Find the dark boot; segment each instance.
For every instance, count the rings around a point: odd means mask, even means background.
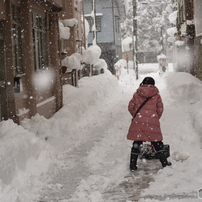
[[[134,151],[134,147],[131,148],[130,164],[130,170],[132,171],[137,170],[137,165],[138,153],[135,153]]]
[[[159,159],[163,167],[170,166],[172,165],[172,163],[167,161],[167,159],[162,151],[159,151],[158,154]]]

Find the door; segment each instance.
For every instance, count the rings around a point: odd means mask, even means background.
[[[4,45],[4,25],[3,21],[0,21],[0,121],[8,119],[8,114],[7,97],[6,80],[6,73],[5,62]]]

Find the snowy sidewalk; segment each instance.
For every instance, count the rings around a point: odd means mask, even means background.
[[[127,112],[126,114],[127,104],[126,100],[130,99],[134,89],[129,90],[132,92],[127,94],[121,90],[123,89],[115,88],[111,95],[105,98],[99,105],[94,106],[92,110],[95,114],[91,113],[91,117],[87,115],[90,119],[86,125],[82,123],[83,127],[78,136],[85,136],[82,143],[78,145],[72,145],[73,149],[65,153],[64,157],[67,163],[67,167],[59,172],[54,178],[52,182],[54,184],[63,184],[57,189],[47,190],[47,192],[41,201],[83,201],[81,202],[90,201],[100,201],[102,197],[99,192],[104,192],[108,185],[108,183],[116,182],[120,172],[120,168],[123,172],[127,169],[125,163],[121,164],[119,157],[124,155],[127,160],[129,147],[128,142],[125,137],[125,132],[127,129],[130,118],[129,114]],[[72,162],[69,169],[68,162]]]

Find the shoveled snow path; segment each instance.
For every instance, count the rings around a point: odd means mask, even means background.
[[[124,78],[124,81],[120,81],[120,90],[115,89],[115,92],[98,106],[93,106],[89,112],[92,118],[91,122],[79,128],[79,130],[75,129],[74,133],[80,133],[83,142],[75,140],[75,144],[65,148],[65,144],[66,138],[64,137],[64,144],[61,149],[62,152],[60,158],[65,160],[66,164],[61,169],[56,176],[50,176],[51,180],[47,189],[42,191],[41,201],[50,202],[107,202],[114,201],[118,202],[137,201],[142,198],[146,198],[163,200],[168,197],[168,201],[180,201],[180,199],[189,198],[188,201],[195,200],[197,196],[192,192],[186,190],[186,194],[176,190],[175,194],[176,185],[172,188],[172,180],[181,175],[185,168],[180,159],[178,160],[175,156],[174,168],[162,170],[159,161],[139,162],[139,169],[136,173],[132,173],[128,170],[129,160],[129,155],[132,142],[126,140],[126,135],[131,118],[127,110],[127,104],[142,79],[146,75],[142,75],[139,81],[130,82],[135,76],[128,75],[128,78]],[[164,116],[162,118],[162,127],[165,132],[164,137],[166,143],[174,143],[171,147],[179,157],[188,155],[182,151],[183,147],[178,145],[183,136],[180,131],[186,132],[186,127],[193,127],[189,115],[189,110],[183,110],[178,103],[170,98],[169,94],[166,90],[166,85],[163,77],[160,77],[156,74],[152,74],[156,81],[156,85],[160,84],[160,90],[166,108]],[[155,193],[155,189],[156,185],[154,180],[166,176],[168,177],[166,183],[161,181],[163,186]],[[145,192],[145,197],[140,194],[154,181],[154,186],[153,196],[150,195],[150,192]],[[181,125],[178,131],[173,131],[171,126],[176,124]],[[169,123],[165,122],[168,116],[174,116],[173,121]],[[171,191],[164,194],[166,187]],[[173,142],[172,138],[176,138],[176,142]],[[183,131],[184,124],[186,121],[186,126]],[[175,137],[177,132],[180,137]],[[161,175],[161,172],[165,172],[165,175]],[[156,174],[158,171],[159,177]]]
[[[66,166],[61,169],[56,176],[49,176],[53,177],[47,189],[43,191],[42,197],[41,201],[53,202],[60,201],[76,201],[76,197],[80,201],[91,201],[94,196],[96,196],[95,202],[100,200],[95,191],[104,192],[109,184],[113,183],[110,179],[114,179],[116,175],[119,177],[121,168],[124,173],[128,168],[128,159],[131,143],[126,140],[126,134],[130,121],[130,116],[127,110],[127,104],[133,93],[136,88],[135,86],[125,86],[124,88],[116,89],[111,96],[106,98],[104,102],[100,103],[99,108],[96,108],[99,106],[92,106],[96,109],[90,111],[93,120],[87,125],[82,125],[82,131],[73,131],[75,132],[79,132],[81,137],[85,136],[82,143],[78,145],[75,139],[75,145],[71,145],[71,148],[67,148],[63,152],[62,157],[66,162]],[[79,196],[79,193],[83,193],[87,192],[85,196]],[[96,162],[92,162],[91,159],[97,159]],[[88,184],[92,184],[92,187],[85,187],[90,185]],[[105,149],[105,153],[103,153],[103,146]],[[66,138],[62,137],[65,143]],[[119,171],[115,172],[118,166]],[[60,138],[59,142],[61,142]]]

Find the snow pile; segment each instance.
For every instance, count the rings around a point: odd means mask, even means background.
[[[84,63],[92,65],[98,62],[99,58],[101,54],[101,50],[99,46],[97,45],[92,45],[88,47],[84,52],[82,56],[82,60]]]
[[[154,64],[146,63],[142,63],[144,64],[139,64],[138,66],[138,70],[140,74],[142,73],[146,73],[157,72],[159,70],[158,63],[152,63]]]
[[[167,32],[169,36],[167,39],[168,42],[174,43],[175,41],[175,35],[177,32],[177,28],[175,27],[170,27],[172,28],[168,28],[167,31]]]
[[[78,24],[78,20],[74,18],[70,19],[61,20],[65,27],[72,27]]]
[[[63,110],[58,111],[52,118],[47,120],[42,116],[38,115],[22,122],[23,126],[29,130],[34,132],[38,136],[44,139],[53,138],[59,137],[69,133],[77,127],[78,129],[81,128],[79,121],[83,118],[84,114],[86,115],[86,111],[88,111],[90,106],[94,106],[98,101],[100,102],[110,95],[113,90],[117,88],[117,79],[107,70],[109,74],[102,74],[98,76],[95,76],[90,79],[87,77],[83,77],[79,82],[79,88],[76,88],[70,85],[63,85],[63,101],[64,103]],[[108,86],[106,90],[102,84],[103,83]],[[84,122],[88,122],[87,116]],[[71,136],[68,137],[71,139]],[[88,115],[91,116],[91,114]]]
[[[161,59],[167,59],[167,57],[163,54],[157,56],[157,61],[159,61]]]
[[[107,97],[118,87],[116,78],[112,74],[108,73],[90,78],[85,77],[80,80],[78,88],[68,85],[64,85],[64,107],[50,119],[47,119],[42,116],[37,115],[31,119],[25,119],[22,123],[23,127],[16,124],[11,120],[0,122],[0,134],[1,138],[0,157],[1,161],[0,168],[0,201],[5,202],[28,202],[35,201],[39,197],[39,193],[43,186],[47,186],[48,178],[49,173],[54,173],[59,167],[63,167],[64,162],[60,158],[60,153],[53,148],[48,141],[64,136],[67,136],[68,140],[64,143],[64,147],[69,148],[72,144],[72,142],[76,137],[78,144],[83,140],[80,136],[80,130],[82,130],[82,125],[84,124],[88,125],[90,117],[94,113],[90,111],[90,114],[85,113],[90,110],[90,108],[103,100]],[[81,125],[84,114],[85,114],[86,118]],[[63,147],[60,141],[58,147]],[[76,134],[70,132],[75,130]],[[104,81],[105,85],[101,85]],[[104,87],[108,85],[108,89]]]
[[[63,23],[60,21],[59,22],[59,31],[60,39],[64,39],[68,40],[70,37],[70,28],[69,27],[65,27]]]
[[[184,41],[181,41],[177,40],[176,42],[175,40],[175,45],[178,46],[183,46],[185,44]]]
[[[165,78],[167,85],[167,89],[171,97],[164,94],[163,98],[167,100],[164,114],[162,118],[162,126],[164,133],[165,141],[171,145],[171,158],[174,164],[170,168],[159,170],[158,175],[155,176],[155,181],[150,184],[149,188],[145,190],[142,194],[143,197],[156,196],[168,195],[167,201],[172,201],[173,194],[178,195],[190,195],[190,199],[186,201],[191,201],[194,194],[196,198],[197,191],[201,186],[201,180],[202,167],[201,156],[200,158],[202,140],[201,135],[201,129],[202,129],[200,120],[202,117],[202,113],[198,110],[202,103],[202,82],[191,75],[187,73],[168,73]],[[151,199],[146,201],[152,201]]]
[[[115,70],[122,69],[127,67],[127,63],[125,59],[121,59],[119,60],[114,64]]]
[[[167,72],[162,76],[153,71],[148,74],[140,73],[139,80],[135,80],[135,74],[131,68],[128,74],[124,68],[119,81],[111,74],[103,74],[92,77],[85,77],[79,80],[79,88],[68,85],[64,86],[63,92],[64,106],[50,120],[38,115],[30,119],[24,120],[21,126],[15,125],[11,120],[0,122],[0,129],[1,143],[0,152],[1,163],[0,168],[0,202],[64,201],[73,202],[100,202],[121,201],[156,202],[160,201],[173,202],[197,202],[197,190],[201,188],[202,166],[200,154],[202,152],[201,125],[202,114],[199,109],[202,103],[202,82],[189,74],[181,72],[177,73]],[[138,160],[139,167],[136,173],[131,173],[128,168],[130,151],[132,142],[125,139],[131,118],[127,110],[127,105],[133,94],[144,77],[149,75],[154,78],[162,96],[165,108],[161,121],[161,125],[165,143],[170,144],[172,166],[161,169],[160,162],[152,162]],[[143,181],[147,183],[146,173],[153,179],[145,188],[141,186],[137,192],[137,188]],[[151,163],[158,171],[154,175],[149,169],[145,170]],[[147,64],[145,68],[155,69],[157,64]],[[59,169],[62,175],[55,179],[55,174]],[[42,199],[40,195],[45,188],[47,193],[42,193],[46,196]],[[127,192],[131,185],[131,193]],[[53,196],[48,193],[52,189]],[[138,200],[133,200],[137,194]]]
[[[174,37],[175,33],[177,33],[177,28],[175,27],[170,27],[172,28],[168,28],[167,31],[168,35],[172,37]]]
[[[38,194],[40,185],[42,180],[47,180],[47,174],[54,171],[56,167],[57,157],[55,150],[48,144],[38,138],[31,132],[16,124],[11,120],[10,120],[0,122],[0,133],[1,137],[0,146],[0,186],[0,201],[5,202],[15,202],[19,201],[23,202],[30,201],[33,199],[35,199]]]
[[[82,68],[81,63],[81,55],[78,53],[74,53],[70,56],[65,57],[62,61],[62,66],[66,66],[67,67],[67,71],[65,72],[70,72],[74,69],[78,69],[78,70]]]
[[[94,70],[96,70],[100,72],[102,69],[103,71],[103,72],[107,74],[107,73],[112,74],[108,71],[108,67],[106,61],[103,59],[99,59],[93,66]]]
[[[133,41],[131,37],[128,37],[122,40],[122,47],[123,51],[131,51],[133,48]],[[135,37],[134,38],[135,40]]]
[[[60,39],[64,39],[68,40],[70,37],[70,28],[68,27],[72,27],[78,24],[78,20],[74,18],[71,19],[59,20],[59,31]]]
[[[189,106],[191,107],[190,113],[192,117],[193,125],[200,136],[202,129],[202,125],[199,120],[201,119],[198,117],[202,117],[202,113],[199,109],[202,104],[202,82],[193,76],[187,73],[179,72],[178,73],[170,75],[169,78],[169,84],[168,86],[170,90],[170,94],[172,95],[173,99],[179,100],[179,102],[185,102],[187,101]],[[183,78],[184,79],[179,79],[179,78]]]
[[[178,11],[176,11],[172,12],[169,16],[169,19],[170,23],[174,24],[175,26],[176,24],[176,22]]]

